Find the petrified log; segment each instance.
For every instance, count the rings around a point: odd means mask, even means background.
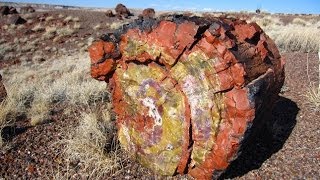
[[[91,45],[89,49],[91,60],[91,76],[99,80],[109,82],[109,87],[112,93],[112,101],[117,118],[118,137],[121,144],[135,159],[158,174],[167,175],[182,174],[187,173],[198,179],[209,179],[214,175],[226,169],[232,160],[236,157],[244,136],[253,123],[262,123],[259,116],[270,109],[277,97],[284,80],[284,63],[274,43],[257,24],[243,21],[217,18],[208,19],[193,17],[171,16],[158,19],[138,20],[121,28],[114,33],[105,35]]]
[[[122,16],[126,18],[128,18],[131,14],[129,10],[128,10],[126,6],[120,3],[119,5],[118,3],[115,9],[117,16],[118,17],[122,17]]]
[[[141,15],[142,17],[146,19],[149,18],[154,18],[155,16],[155,10],[152,8],[148,8],[144,9]]]
[[[114,17],[115,16],[112,11],[113,10],[107,10],[105,14],[107,17]]]

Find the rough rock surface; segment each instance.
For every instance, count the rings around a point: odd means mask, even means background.
[[[16,14],[18,13],[16,9],[17,8],[6,6],[0,6],[0,15]]]
[[[3,84],[2,80],[2,76],[0,74],[0,102],[2,102],[5,98],[7,95],[5,87]]]
[[[152,8],[148,8],[144,9],[142,13],[142,17],[146,19],[147,18],[154,18],[155,16],[155,10]]]
[[[7,24],[15,24],[13,25],[23,24],[27,22],[26,20],[21,17],[17,14],[10,16],[7,20]]]
[[[112,11],[113,10],[107,10],[105,14],[106,14],[107,17],[114,17],[115,16]]]
[[[24,14],[31,13],[35,12],[35,9],[33,7],[29,6],[25,6],[20,8],[20,13]]]
[[[128,18],[131,14],[130,12],[125,5],[121,4],[117,4],[117,5],[115,9],[116,13],[118,17],[123,17]]]
[[[112,95],[112,101],[117,118],[118,137],[121,144],[137,161],[159,174],[166,175],[183,174],[187,173],[198,179],[210,179],[217,176],[227,168],[231,161],[237,157],[238,151],[252,124],[261,124],[263,115],[271,109],[273,103],[277,98],[284,81],[284,61],[281,57],[274,43],[260,28],[257,24],[238,20],[217,18],[208,19],[193,17],[171,16],[158,19],[137,20],[130,24],[123,27],[112,34],[108,34],[92,44],[89,49],[91,60],[91,76],[97,79],[108,82]]]
[[[0,15],[8,15],[9,13],[9,7],[7,6],[1,6],[0,9]]]

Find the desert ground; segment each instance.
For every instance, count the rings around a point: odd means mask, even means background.
[[[36,12],[17,14],[26,21],[20,24],[12,21],[13,14],[0,16],[0,73],[7,91],[7,98],[0,104],[0,179],[191,179],[190,177],[178,175],[173,177],[166,177],[157,175],[135,162],[121,149],[116,136],[115,118],[110,101],[110,95],[104,82],[95,81],[90,75],[90,60],[87,50],[90,44],[104,34],[111,32],[125,24],[137,19],[142,10],[128,9],[134,14],[128,18],[108,17],[105,13],[108,9],[73,9],[34,6]],[[227,179],[320,179],[320,173],[320,73],[320,15],[281,14],[238,12],[223,13],[219,12],[178,12],[191,16],[198,16],[238,18],[259,24],[266,33],[274,40],[286,62],[285,70],[286,78],[280,96],[272,112],[268,130],[256,132],[242,151],[240,155],[220,178]],[[156,12],[156,16],[177,12]],[[22,5],[14,4],[19,9]]]

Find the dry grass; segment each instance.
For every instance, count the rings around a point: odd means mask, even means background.
[[[107,109],[106,111],[98,113],[83,113],[78,127],[72,132],[70,132],[71,136],[64,140],[63,140],[66,147],[64,152],[65,160],[74,164],[74,162],[80,169],[77,174],[88,179],[99,179],[106,178],[106,174],[107,175],[116,171],[121,167],[119,155],[119,146],[116,142],[114,134],[115,130],[110,120],[110,115]],[[56,175],[62,177],[59,171]]]
[[[269,36],[273,39],[280,49],[287,51],[316,52],[318,51],[320,42],[320,31],[317,25],[318,23],[313,22],[309,22],[299,18],[294,19],[293,22],[286,25],[283,24],[280,19],[274,16],[266,16],[262,18],[252,17],[251,21],[257,22]]]
[[[18,114],[26,114],[31,120],[30,124],[34,125],[44,123],[50,118],[49,115],[52,107],[60,103],[68,103],[70,108],[76,108],[81,107],[94,108],[99,103],[105,102],[107,95],[105,83],[99,82],[91,78],[89,73],[90,65],[87,55],[82,54],[75,56],[67,57],[57,60],[50,60],[42,63],[26,64],[17,65],[2,69],[2,72],[4,83],[8,91],[8,99],[1,105],[0,120],[1,124],[6,124],[3,122],[8,122],[8,114],[13,117]]]
[[[127,24],[127,22],[112,22],[111,24],[109,23],[106,24],[107,27],[111,29],[117,29],[121,27],[125,24]]]
[[[73,28],[69,26],[67,26],[62,28],[61,28],[56,31],[57,35],[60,36],[69,36],[77,32],[76,31],[74,28]]]
[[[66,105],[62,112],[69,117],[71,112],[80,111],[82,115],[79,119],[79,125],[69,130],[68,137],[61,141],[63,149],[62,148],[65,166],[69,168],[70,163],[77,163],[78,174],[89,179],[97,179],[106,178],[108,174],[113,173],[121,168],[121,163],[124,159],[120,159],[119,152],[119,146],[116,140],[114,122],[110,120],[110,104],[106,102],[108,97],[105,83],[94,80],[90,76],[90,62],[87,54],[79,54],[74,56],[62,57],[58,59],[46,61],[40,64],[36,63],[15,65],[1,70],[4,83],[8,91],[8,97],[0,106],[0,132],[3,127],[12,125],[17,117],[22,114],[26,115],[29,120],[30,117],[30,125],[35,126],[48,122],[51,118],[51,112],[60,105]],[[70,178],[67,173],[63,173],[69,170],[62,169],[62,171],[58,170],[54,170],[55,178],[60,179],[65,179]],[[7,144],[0,139],[1,148],[5,149]]]
[[[68,23],[71,22],[79,22],[80,21],[79,17],[67,16],[69,17],[66,17],[63,21]]]
[[[94,30],[98,30],[102,28],[101,24],[98,24],[93,27]]]
[[[45,39],[49,39],[53,38],[56,34],[57,33],[57,29],[58,28],[49,26],[45,28],[46,30],[44,34],[41,36]]]
[[[38,24],[32,28],[32,31],[36,32],[40,32],[45,30],[45,26],[39,23],[40,24]]]
[[[317,110],[320,110],[320,49],[319,47],[318,57],[319,63],[319,67],[318,72],[319,70],[319,77],[318,75],[319,80],[318,85],[311,84],[311,83],[310,81],[310,86],[307,92],[306,96],[309,102],[314,105]],[[307,70],[308,72],[308,69]]]
[[[55,19],[53,16],[49,16],[45,18],[46,23],[47,22],[51,21]]]

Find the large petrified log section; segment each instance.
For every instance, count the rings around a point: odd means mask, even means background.
[[[187,173],[198,179],[210,179],[212,175],[224,171],[237,154],[245,134],[253,123],[262,123],[260,116],[271,108],[277,97],[284,80],[284,63],[274,43],[260,28],[257,24],[238,20],[216,18],[208,19],[193,17],[171,16],[157,19],[138,20],[121,28],[112,34],[108,34],[92,44],[89,49],[91,60],[91,76],[97,79],[108,82],[112,95],[112,101],[117,118],[118,136],[121,145],[138,161],[158,174],[167,175],[182,174]]]

